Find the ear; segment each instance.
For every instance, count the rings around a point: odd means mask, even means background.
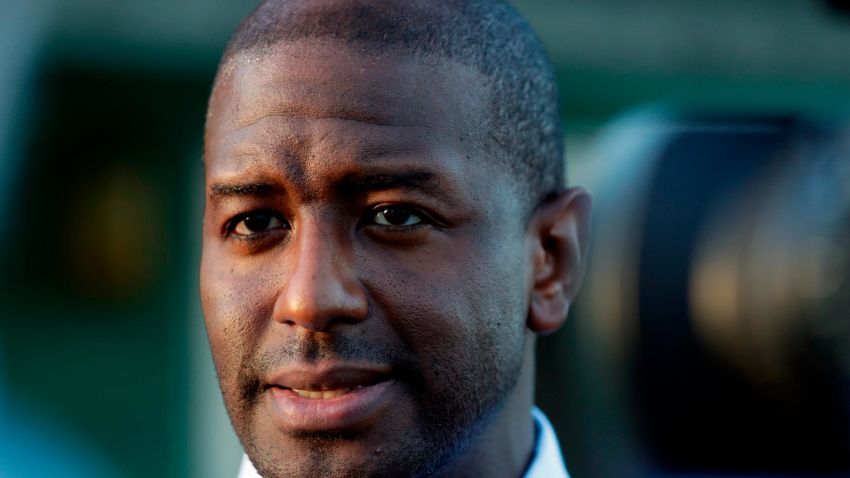
[[[547,334],[555,332],[565,321],[571,304],[581,284],[584,270],[590,233],[589,220],[591,205],[591,196],[585,189],[575,187],[566,190],[544,201],[534,212],[527,231],[527,241],[532,267],[527,327],[537,334]]]

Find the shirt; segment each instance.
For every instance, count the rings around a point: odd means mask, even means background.
[[[535,406],[531,411],[535,424],[535,446],[531,462],[523,478],[569,478],[561,453],[557,437],[551,424],[543,413]],[[238,478],[261,478],[247,457],[243,455]]]

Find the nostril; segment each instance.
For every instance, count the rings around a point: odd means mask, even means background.
[[[345,249],[328,243],[325,236],[319,237],[313,234],[304,234],[302,228],[302,234],[299,238],[297,247],[293,248],[294,259],[284,285],[274,306],[273,317],[276,322],[287,325],[296,325],[312,331],[323,331],[333,322],[341,321],[349,323],[364,320],[368,307],[366,293],[346,258]]]

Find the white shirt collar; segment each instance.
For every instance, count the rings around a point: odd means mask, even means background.
[[[569,478],[562,456],[558,440],[553,428],[550,422],[540,409],[533,407],[531,412],[535,422],[537,432],[534,455],[524,478]]]
[[[531,411],[535,424],[536,434],[534,455],[524,478],[569,478],[561,453],[557,437],[551,424],[541,410],[534,406]],[[261,478],[247,457],[243,455],[239,471],[238,478]]]

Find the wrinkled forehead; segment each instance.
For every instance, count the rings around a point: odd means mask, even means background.
[[[471,135],[482,122],[487,91],[482,75],[472,68],[443,58],[406,56],[398,51],[373,51],[331,40],[293,41],[239,53],[223,64],[211,98],[207,121],[207,134],[222,134],[245,127],[272,116],[301,116],[309,118],[339,118],[386,126],[426,125],[440,128],[448,132]]]

